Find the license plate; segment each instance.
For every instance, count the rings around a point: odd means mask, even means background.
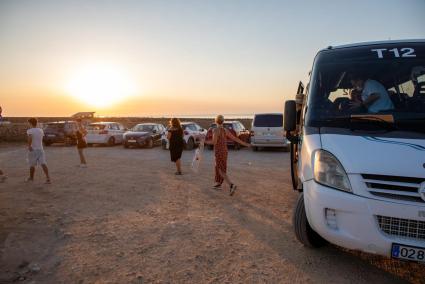
[[[50,134],[46,136],[50,137],[55,137],[57,135],[52,134]]]
[[[138,142],[136,140],[132,139],[128,140],[129,143],[133,143]]]
[[[398,244],[392,244],[392,250],[391,252],[392,258],[407,260],[425,263],[425,248],[410,246]]]

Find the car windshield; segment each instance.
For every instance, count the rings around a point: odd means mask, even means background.
[[[152,132],[153,128],[154,130],[154,125],[136,125],[133,129],[134,131],[143,132]]]
[[[233,127],[232,123],[224,123],[223,126],[228,129],[233,129]],[[217,125],[218,124],[214,123],[209,127],[214,128],[218,127],[217,126]]]
[[[103,124],[91,124],[87,126],[87,129],[90,130],[101,130],[105,129],[105,125]]]
[[[282,127],[283,125],[283,114],[264,114],[260,115],[256,115],[254,119],[254,126],[257,127]]]
[[[372,124],[377,128],[388,128],[388,124],[393,124],[393,129],[420,132],[425,132],[425,66],[424,45],[413,48],[400,47],[386,48],[358,48],[354,51],[325,51],[317,56],[311,77],[308,96],[306,119],[306,126],[353,128],[353,121],[367,120],[377,122]],[[367,56],[361,54],[366,52]]]

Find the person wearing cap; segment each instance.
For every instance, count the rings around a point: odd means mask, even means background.
[[[223,125],[224,121],[224,117],[222,115],[218,115],[215,120],[217,127],[213,130],[213,134],[212,141],[205,141],[205,144],[214,145],[215,167],[215,180],[216,184],[212,187],[217,190],[220,190],[223,182],[226,182],[230,188],[229,193],[231,196],[236,192],[237,187],[229,178],[227,174],[227,158],[228,154],[227,143],[227,139],[230,139],[242,145],[248,147],[252,146],[236,137],[227,129]]]

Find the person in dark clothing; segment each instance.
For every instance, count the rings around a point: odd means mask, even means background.
[[[181,126],[180,121],[178,118],[172,118],[170,121],[170,127],[168,131],[167,137],[169,141],[169,147],[171,159],[172,162],[175,162],[177,170],[175,174],[178,175],[182,175],[181,164],[181,158],[184,146],[183,135],[183,130]]]
[[[82,121],[81,119],[77,119],[76,121],[77,123],[78,129],[76,133],[77,143],[77,149],[79,154],[80,160],[80,167],[85,168],[87,167],[87,164],[83,151],[87,146],[87,144],[85,138],[87,132],[82,123]]]

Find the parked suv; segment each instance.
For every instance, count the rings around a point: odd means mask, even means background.
[[[289,151],[290,143],[285,136],[283,126],[283,113],[263,113],[261,114],[256,114],[253,120],[251,130],[251,143],[255,152],[261,147],[282,147]]]
[[[65,143],[65,145],[75,145],[76,141],[76,132],[78,128],[76,122],[72,121],[60,121],[58,122],[51,122],[46,125],[44,129],[44,135],[43,139],[44,145],[49,146],[54,143]]]
[[[224,121],[223,126],[227,129],[235,136],[247,143],[250,143],[250,131],[246,129],[242,123],[238,121]],[[213,123],[208,130],[206,137],[207,140],[211,140],[212,138],[213,133],[213,129],[217,127],[217,123]],[[233,147],[237,150],[240,149],[241,145],[229,139],[227,139],[227,145]],[[208,149],[212,150],[213,149],[213,145],[208,145]]]
[[[161,141],[162,135],[165,131],[165,127],[161,124],[151,123],[142,123],[135,126],[129,131],[125,132],[123,138],[124,140],[123,145],[125,148],[129,148],[131,146],[152,148],[155,145],[161,145]]]
[[[206,130],[197,124],[193,122],[182,122],[181,125],[183,129],[184,133],[184,137],[183,138],[185,145],[185,149],[187,150],[191,150],[195,147],[200,144],[201,141],[205,136],[207,132]],[[162,147],[163,149],[167,149],[168,142],[167,135],[167,131],[163,133],[162,140]]]

